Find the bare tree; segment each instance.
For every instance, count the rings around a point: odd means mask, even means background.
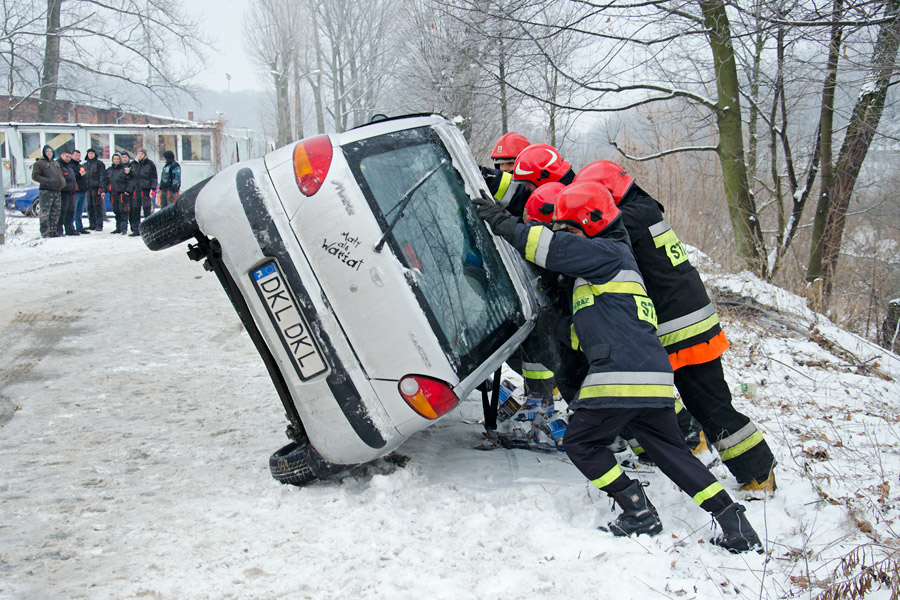
[[[296,3],[289,0],[257,0],[245,14],[244,28],[245,34],[245,46],[254,62],[266,69],[273,83],[275,103],[276,142],[279,147],[288,144],[292,138],[290,95],[291,80],[295,75],[297,51],[301,43],[297,26],[299,19]]]
[[[854,107],[835,168],[836,174],[831,187],[822,197],[827,200],[828,206],[826,213],[821,239],[814,238],[808,278],[814,280],[822,276],[823,285],[822,303],[827,306],[831,295],[849,203],[861,168],[880,122],[889,87],[897,71],[897,54],[900,47],[900,0],[884,0],[884,15],[875,44],[871,64],[871,76],[862,89]]]
[[[165,104],[169,104],[169,95],[190,90],[190,79],[204,68],[203,46],[207,43],[200,34],[196,23],[185,18],[179,6],[168,0],[47,0],[44,14],[46,18],[40,74],[40,101],[38,119],[51,120],[54,105],[60,91],[71,97],[81,97],[107,100],[123,90],[141,89]]]
[[[1,0],[0,5],[0,17],[2,21],[0,28],[0,56],[5,74],[4,81],[6,94],[10,97],[6,118],[12,119],[15,110],[22,100],[16,101],[12,99],[17,96],[23,99],[30,97],[39,91],[39,73],[40,57],[36,50],[38,41],[44,37],[44,25],[45,15],[36,8],[35,0]]]
[[[833,102],[835,86],[848,98],[863,64],[846,65],[844,80],[837,77],[836,49],[842,45],[840,33],[850,29],[857,51],[871,43],[868,33],[876,28],[886,29],[893,19],[885,10],[886,0],[860,0],[822,12],[817,3],[782,0],[646,2],[608,3],[577,0],[583,10],[564,22],[548,23],[540,17],[557,3],[537,0],[505,19],[529,32],[547,28],[572,32],[591,40],[594,62],[583,68],[555,66],[561,78],[575,83],[587,94],[580,104],[563,102],[520,85],[512,85],[520,93],[548,105],[587,112],[627,111],[664,103],[677,112],[685,101],[701,108],[699,126],[714,120],[716,136],[708,144],[656,149],[645,156],[624,155],[635,160],[652,160],[680,152],[713,151],[718,157],[735,243],[744,264],[762,276],[773,277],[778,271],[801,224],[804,206],[812,193],[822,155],[820,133],[828,112],[814,106],[808,89],[822,86],[822,102]],[[896,50],[871,56],[883,89],[893,80]],[[840,120],[827,125],[827,138],[842,130],[846,118],[852,126],[853,118],[840,112]],[[836,177],[853,172],[838,159]],[[864,129],[871,135],[878,122],[867,118]],[[824,61],[817,47],[831,48],[830,58]],[[877,96],[864,113],[874,117]],[[763,159],[769,163],[768,173],[760,169]],[[874,47],[887,48],[880,40]],[[870,85],[861,86],[865,96]]]
[[[317,27],[317,53],[324,68],[324,78],[331,90],[331,105],[327,107],[337,131],[342,131],[365,122],[377,108],[386,82],[392,78],[393,70],[392,64],[396,55],[391,30],[396,21],[394,4],[388,0],[373,0],[363,3],[352,0],[332,0],[315,4]]]

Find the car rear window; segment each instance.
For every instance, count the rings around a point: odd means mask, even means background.
[[[343,146],[344,153],[383,230],[387,229],[401,211],[400,200],[432,170],[445,162],[412,193],[385,242],[409,271],[407,278],[447,353],[464,376],[494,352],[524,321],[518,296],[491,238],[472,206],[459,173],[453,166],[451,157],[438,136],[429,126],[381,136]]]

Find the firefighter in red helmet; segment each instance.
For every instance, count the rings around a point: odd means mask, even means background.
[[[646,281],[648,295],[653,301],[658,314],[658,336],[668,354],[674,373],[674,382],[686,407],[698,421],[744,492],[770,494],[775,490],[774,457],[762,434],[749,418],[735,409],[728,385],[725,381],[720,357],[729,346],[716,312],[698,272],[689,262],[685,249],[663,216],[664,207],[638,186],[619,164],[608,161],[598,161],[585,166],[575,178],[575,182],[597,182],[608,188],[622,214],[638,266]]]
[[[538,188],[556,182],[568,185],[575,179],[575,173],[556,148],[546,144],[532,144],[523,150],[519,155],[514,166],[513,178]],[[679,400],[675,406],[678,421],[685,440],[695,453],[699,453],[707,449],[699,425],[688,411],[683,410],[683,405]],[[633,450],[642,460],[646,459],[643,448],[632,439],[631,444]],[[565,394],[568,387],[568,377],[556,378],[559,389]],[[563,367],[571,373],[576,373],[578,368],[584,365],[572,364]]]
[[[517,181],[526,181],[537,187],[550,182],[559,182],[566,185],[572,182],[575,176],[570,164],[564,160],[557,149],[547,144],[532,144],[521,151],[515,162],[513,170],[513,179]]]
[[[556,199],[558,195],[566,186],[558,182],[553,182],[535,190],[530,196],[525,205],[523,216],[524,222],[535,221],[550,224],[554,213]]]
[[[496,234],[506,238],[530,263],[576,278],[571,296],[572,322],[590,366],[576,398],[570,404],[571,415],[565,437],[565,451],[575,465],[592,483],[611,496],[624,511],[606,529],[615,535],[658,534],[663,528],[656,508],[648,501],[640,482],[625,476],[608,447],[625,424],[630,426],[663,472],[720,522],[724,535],[711,541],[733,552],[762,549],[759,539],[746,519],[744,506],[734,503],[720,483],[684,444],[674,413],[674,389],[671,365],[656,335],[653,302],[648,298],[628,242],[628,236],[611,195],[602,185],[588,182],[567,187],[558,194],[553,222],[570,230],[555,232],[542,224],[521,223],[490,199],[475,199],[479,214]]]
[[[512,172],[516,158],[521,151],[531,144],[523,135],[513,132],[501,136],[495,143],[491,155],[495,169],[482,168],[482,174],[493,197],[514,216],[521,217],[525,203],[532,190],[520,182],[513,181]]]
[[[531,144],[525,136],[515,132],[509,132],[500,137],[495,143],[491,155],[496,169],[506,172],[512,172],[515,161],[520,152]]]

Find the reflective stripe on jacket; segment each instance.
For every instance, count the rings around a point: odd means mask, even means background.
[[[590,365],[588,374],[571,408],[615,408],[674,407],[674,382],[669,360],[656,335],[654,306],[647,294],[628,244],[626,235],[620,221],[609,226],[605,236],[588,239],[563,231],[554,232],[541,225],[518,224],[516,229],[515,246],[526,259],[542,267],[576,278],[572,294],[573,330]]]
[[[483,168],[482,172],[486,183],[491,194],[497,202],[512,215],[521,218],[523,214],[525,205],[532,192],[521,182],[513,181],[512,174],[496,169]]]
[[[718,357],[728,346],[721,328],[717,314],[698,272],[690,263],[683,245],[663,217],[661,205],[634,184],[618,205],[629,236],[637,264],[645,279],[647,294],[653,301],[658,317],[658,335],[670,358],[673,368],[710,361]]]

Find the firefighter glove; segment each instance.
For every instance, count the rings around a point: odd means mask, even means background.
[[[482,197],[473,200],[479,216],[488,223],[494,233],[502,237],[511,242],[513,242],[515,235],[515,227],[518,222],[518,219],[509,214],[494,200],[482,192]]]

